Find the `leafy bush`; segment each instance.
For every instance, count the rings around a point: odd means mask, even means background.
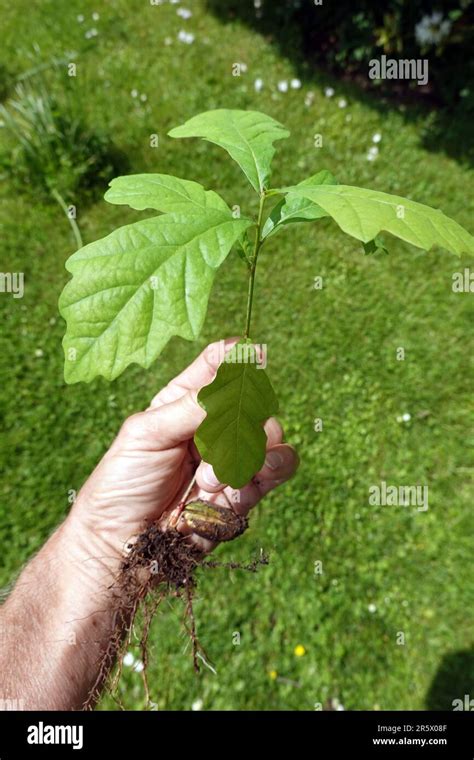
[[[280,0],[276,3],[265,0],[255,0],[244,3],[240,0],[208,0],[208,5],[217,13],[238,17],[259,27],[273,36],[287,52],[303,51],[307,60],[323,63],[336,72],[353,75],[358,73],[367,77],[368,60],[382,54],[403,58],[429,57],[430,66],[430,85],[429,92],[445,103],[467,96],[474,80],[474,64],[471,53],[474,40],[474,9],[472,0],[392,0],[381,3],[376,0],[360,0],[355,4],[349,0],[333,3],[327,2],[317,5],[311,0]],[[400,82],[402,89],[416,86],[416,82]],[[299,37],[299,42],[295,42],[295,29]]]
[[[6,106],[0,104],[0,114],[8,131],[13,139],[11,148],[6,150],[0,158],[1,168],[9,173],[13,180],[22,187],[26,186],[48,196],[54,191],[67,199],[77,198],[77,194],[93,196],[96,188],[100,187],[119,171],[127,167],[125,159],[105,134],[90,129],[86,122],[78,99],[71,97],[66,85],[59,98],[42,81],[35,85],[20,83],[15,87],[15,95]]]

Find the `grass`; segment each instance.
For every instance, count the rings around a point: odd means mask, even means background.
[[[262,252],[257,275],[254,338],[269,345],[269,371],[280,398],[286,437],[298,447],[302,461],[297,478],[270,496],[254,515],[251,529],[239,543],[219,548],[217,558],[247,559],[264,546],[272,562],[256,576],[219,569],[202,573],[196,610],[200,636],[218,671],[194,675],[181,624],[182,606],[171,600],[157,617],[152,632],[151,689],[159,709],[188,709],[199,699],[204,709],[308,709],[337,697],[347,709],[421,709],[426,705],[450,709],[452,700],[465,694],[463,678],[473,679],[472,634],[473,587],[469,571],[472,556],[471,461],[467,445],[468,411],[473,391],[469,363],[470,294],[453,294],[450,279],[462,266],[445,251],[424,252],[390,240],[390,257],[365,257],[357,244],[326,221],[310,226],[294,226],[274,238]],[[198,141],[172,141],[165,133],[198,111],[218,107],[255,108],[269,113],[291,129],[291,140],[280,142],[273,180],[289,184],[326,167],[341,181],[407,195],[441,208],[472,231],[472,172],[439,153],[420,147],[424,121],[317,75],[300,89],[278,93],[276,82],[293,77],[293,67],[256,33],[236,23],[224,27],[198,2],[185,3],[194,13],[189,21],[178,18],[175,5],[152,6],[138,0],[71,2],[58,13],[54,2],[8,4],[2,0],[4,63],[19,73],[34,40],[42,62],[74,50],[79,69],[75,82],[89,124],[108,133],[114,143],[129,156],[131,172],[156,171],[196,179],[248,211],[248,187],[224,152]],[[86,386],[64,386],[61,343],[64,326],[57,312],[57,298],[67,278],[63,263],[74,247],[70,229],[58,206],[17,191],[7,181],[2,183],[0,217],[4,270],[25,272],[25,298],[1,294],[0,403],[2,418],[0,532],[2,551],[1,583],[7,585],[69,510],[68,491],[79,489],[128,413],[144,408],[153,394],[209,341],[242,332],[246,292],[244,267],[235,252],[226,260],[214,289],[204,333],[196,345],[174,339],[151,370],[131,368],[111,386],[100,380]],[[391,484],[429,484],[430,510],[369,506],[368,487],[383,480]],[[100,202],[77,209],[82,236],[87,243],[140,215]],[[142,709],[141,676],[127,669],[120,695],[129,709]],[[374,132],[382,133],[379,158],[371,163],[365,157]],[[245,61],[249,70],[239,78],[231,76],[232,62]],[[194,44],[179,43],[177,33],[183,28],[195,34]],[[262,76],[265,89],[256,94],[252,82]],[[314,148],[314,133],[323,134],[323,149]],[[333,99],[323,96],[328,82],[337,90]],[[325,279],[322,291],[312,288],[317,275]],[[150,134],[159,134],[159,148],[150,148]],[[314,418],[323,418],[323,432],[314,432]],[[395,360],[399,346],[406,348],[405,362]],[[8,146],[8,136],[0,129],[0,148]],[[99,35],[87,40],[84,33],[94,26]],[[308,91],[314,92],[314,104],[303,104]],[[101,708],[115,708],[111,699],[104,698]],[[322,562],[323,574],[314,573],[317,560]],[[148,98],[131,97],[132,89]]]

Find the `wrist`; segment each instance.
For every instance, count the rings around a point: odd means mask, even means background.
[[[57,531],[58,550],[63,559],[63,563],[76,578],[96,584],[99,578],[106,588],[115,580],[124,556],[124,548],[118,541],[114,541],[111,535],[105,531],[95,529],[93,523],[75,506]]]

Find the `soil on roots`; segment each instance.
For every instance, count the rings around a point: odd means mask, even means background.
[[[262,552],[259,558],[245,565],[234,562],[219,562],[206,560],[206,554],[175,529],[163,530],[159,523],[152,523],[138,537],[136,541],[128,546],[129,552],[123,562],[117,578],[112,588],[117,600],[115,610],[112,633],[107,647],[100,658],[98,676],[84,705],[85,710],[91,710],[97,703],[104,685],[123,710],[123,707],[116,694],[121,675],[124,656],[135,634],[134,625],[138,611],[142,613],[139,640],[139,645],[143,667],[141,671],[145,695],[145,702],[148,709],[151,702],[147,679],[148,651],[148,637],[151,624],[159,604],[168,596],[181,597],[185,603],[183,623],[191,641],[194,670],[199,671],[199,660],[209,664],[209,660],[197,637],[193,605],[193,598],[197,583],[195,572],[198,567],[211,568],[222,567],[256,572],[259,566],[268,564],[268,558]]]
[[[185,584],[189,583],[196,568],[203,560],[203,552],[186,539],[182,534],[175,530],[169,530],[164,532],[158,523],[153,523],[140,535],[135,543],[129,546],[130,552],[123,563],[119,579],[119,586],[126,591],[130,585],[133,592],[137,591],[141,584],[148,582],[151,587],[160,583],[166,584],[169,590],[179,591]]]

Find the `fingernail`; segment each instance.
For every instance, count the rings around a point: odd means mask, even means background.
[[[269,451],[266,456],[265,463],[271,470],[275,470],[279,468],[283,463],[283,459],[280,454],[276,451]]]
[[[216,487],[221,484],[215,475],[212,466],[207,465],[203,468],[202,475],[203,482],[212,487]]]

